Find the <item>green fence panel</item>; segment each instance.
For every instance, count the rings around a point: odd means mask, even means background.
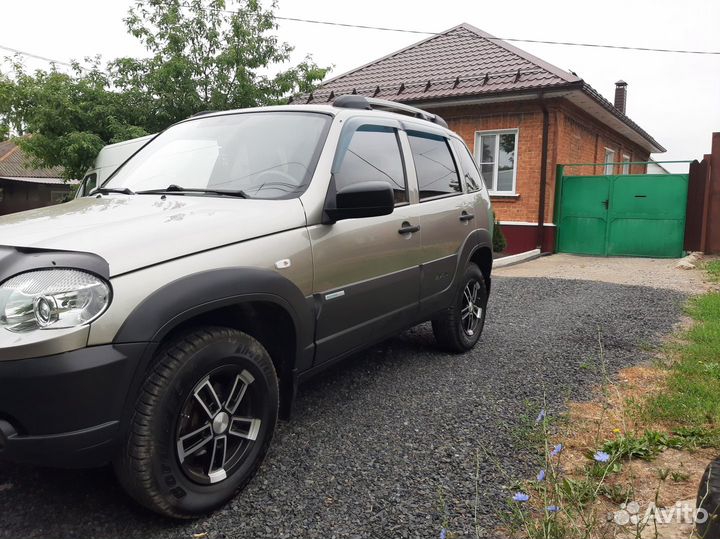
[[[665,175],[568,176],[560,177],[560,199],[558,217],[557,248],[558,252],[607,256],[632,256],[666,258],[676,258],[682,256],[685,226],[688,180],[688,174]]]
[[[614,178],[613,193],[609,209],[609,222],[607,255],[632,256],[678,258],[682,256],[684,239],[688,181],[688,174],[674,175],[634,175],[618,176]]]
[[[606,204],[609,197],[610,180],[605,176],[566,176],[562,178],[561,205],[558,227],[558,252],[595,255],[605,255],[606,251],[607,216]]]

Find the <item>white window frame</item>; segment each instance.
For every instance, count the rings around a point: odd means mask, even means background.
[[[614,166],[616,151],[611,148],[605,147],[604,172],[605,175],[614,175]]]
[[[623,163],[622,168],[622,174],[627,175],[631,174],[630,173],[630,165],[631,159],[630,155],[626,154],[622,154],[622,159]]]
[[[519,147],[519,128],[513,128],[511,129],[483,130],[475,132],[475,141],[474,148],[475,160],[477,164],[483,180],[490,195],[501,196],[513,196],[517,195],[517,178]],[[499,135],[513,133],[515,136],[515,158],[513,170],[512,187],[511,191],[496,191],[498,173]],[[481,151],[481,145],[479,142],[483,135],[496,135],[495,150],[495,159],[492,178],[488,179],[482,175],[482,155],[478,156]]]

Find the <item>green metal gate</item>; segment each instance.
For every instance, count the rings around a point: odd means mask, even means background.
[[[559,186],[558,190],[557,239],[557,251],[567,253],[607,256],[628,256],[670,258],[681,258],[683,251],[688,183],[688,174],[631,175],[577,176],[563,176],[562,167],[558,167]]]

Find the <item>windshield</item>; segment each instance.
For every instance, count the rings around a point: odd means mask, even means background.
[[[104,184],[102,188],[117,189],[128,189],[136,193],[152,190],[163,190],[172,185],[176,193],[179,189],[198,190],[237,191],[253,198],[291,198],[303,192],[312,176],[331,118],[323,114],[299,112],[258,112],[205,117],[181,123],[167,129],[137,153]]]

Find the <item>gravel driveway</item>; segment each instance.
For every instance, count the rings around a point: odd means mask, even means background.
[[[109,470],[63,471],[0,464],[0,537],[172,538],[207,533],[207,538],[253,538],[438,537],[443,521],[439,493],[444,497],[449,530],[470,535],[473,528],[476,450],[495,455],[509,477],[522,478],[534,473],[517,433],[525,414],[534,414],[545,391],[552,407],[559,407],[566,398],[584,398],[598,376],[586,365],[597,360],[597,336],[600,329],[611,370],[646,359],[647,344],[678,321],[685,295],[675,291],[596,282],[540,278],[495,278],[487,326],[480,344],[472,353],[453,357],[435,350],[429,325],[419,326],[321,375],[302,388],[293,421],[280,424],[271,452],[256,479],[230,506],[206,519],[187,523],[167,522],[138,508],[123,495]],[[496,465],[485,462],[481,465],[479,523],[488,535],[496,522],[493,515],[507,497],[507,481]]]

